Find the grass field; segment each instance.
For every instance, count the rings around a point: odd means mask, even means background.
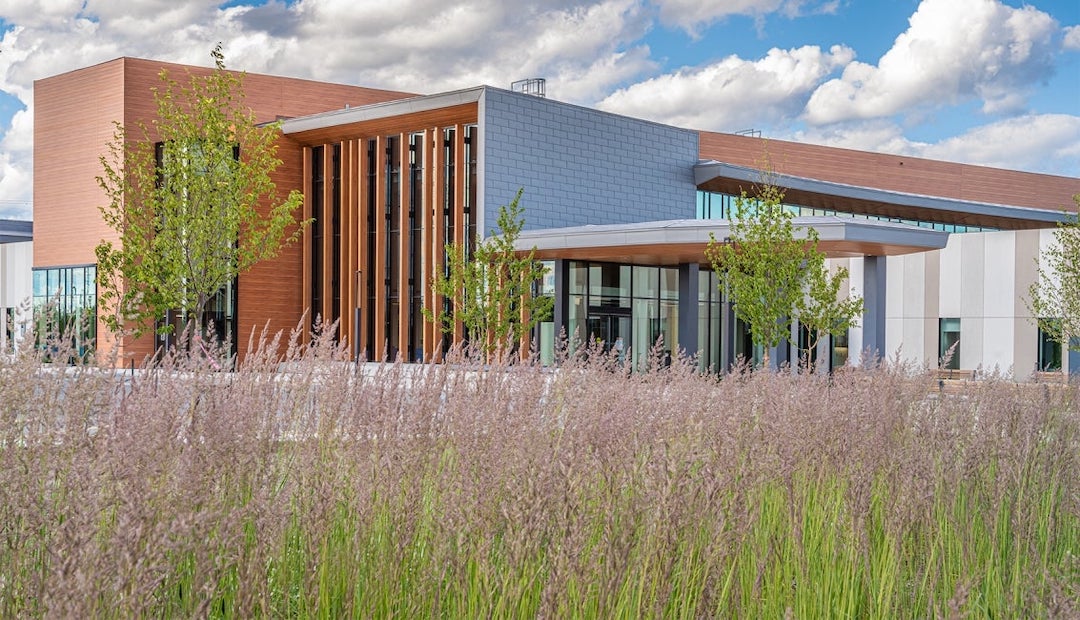
[[[954,395],[936,396],[931,374],[894,366],[822,376],[740,372],[720,378],[699,375],[683,362],[649,373],[629,374],[600,355],[569,357],[556,373],[527,364],[481,368],[462,363],[434,366],[382,365],[358,374],[332,346],[290,347],[285,366],[263,345],[234,373],[211,372],[205,359],[167,358],[156,370],[125,375],[81,367],[49,368],[30,356],[0,364],[0,617],[397,617],[734,618],[1079,617],[1080,605],[1080,391],[1074,386],[1020,385],[1004,379],[977,381]]]

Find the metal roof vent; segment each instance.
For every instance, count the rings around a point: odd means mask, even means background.
[[[546,78],[529,78],[512,82],[511,87],[511,91],[535,96],[542,98],[546,97]]]

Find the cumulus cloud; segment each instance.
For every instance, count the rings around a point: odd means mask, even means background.
[[[879,119],[812,128],[792,134],[790,138],[797,141],[839,147],[890,153],[1010,169],[1035,171],[1074,177],[1080,168],[1080,116],[1064,114],[1026,114],[975,127],[961,134],[935,142],[912,141],[904,136],[902,127],[887,120]]]
[[[1064,29],[1063,48],[1070,50],[1080,50],[1080,25],[1075,26],[1069,26]]]
[[[909,21],[909,29],[901,34],[876,66],[860,62],[851,63],[839,78],[827,81],[816,90],[806,106],[805,118],[809,123],[820,124],[847,120],[884,117],[929,105],[953,104],[973,98],[981,99],[986,113],[1017,112],[1025,104],[1027,91],[1052,73],[1056,22],[1047,14],[1027,5],[1017,9],[993,0],[924,0]]]
[[[805,135],[856,148],[993,160],[975,144],[976,139],[1008,139],[1019,156],[1004,165],[1049,170],[1053,156],[1078,168],[1066,144],[1052,142],[1053,130],[1079,144],[1069,120],[1021,116],[1029,132],[1006,133],[1004,124],[929,146],[907,141],[899,124],[953,103],[979,99],[985,111],[1002,115],[1023,113],[1029,90],[1050,75],[1058,49],[1080,49],[1080,27],[1059,28],[1051,17],[1029,6],[1014,9],[996,0],[924,0],[890,51],[874,65],[855,61],[855,51],[842,44],[771,50],[757,59],[734,56],[661,74],[645,37],[658,22],[693,34],[732,15],[793,18],[810,13],[833,12],[845,4],[836,0],[511,0],[270,0],[254,5],[245,0],[223,3],[219,0],[46,0],[0,3],[0,89],[27,106],[0,137],[0,213],[22,208],[31,200],[33,80],[129,55],[211,67],[210,49],[220,40],[230,68],[424,93],[487,84],[504,87],[517,78],[547,77],[550,97],[687,127],[727,131],[753,127],[778,136],[809,123]],[[1048,149],[1042,163],[1035,161],[1038,148]]]
[[[791,50],[772,49],[762,58],[752,61],[732,56],[702,67],[684,68],[674,73],[659,76],[616,91],[597,104],[601,109],[676,125],[711,130],[737,130],[756,124],[777,122],[786,117],[797,115],[813,90],[826,75],[851,62],[855,54],[849,47],[835,46],[826,52],[815,46],[805,46]]]
[[[931,158],[965,162],[1005,168],[1034,170],[1070,176],[1075,176],[1080,167],[1080,116],[1061,114],[1027,114],[982,126],[923,148],[922,155]]]
[[[653,0],[654,5],[658,6],[660,19],[666,25],[680,27],[693,36],[703,27],[730,16],[741,15],[758,18],[770,13],[779,13],[788,17],[795,17],[807,13],[834,13],[837,9],[839,0],[829,0],[821,2],[812,2],[808,0]]]
[[[0,218],[11,219],[27,219],[30,215],[30,202],[32,191],[32,167],[30,163],[32,156],[33,123],[32,112],[25,109],[16,112],[12,118],[10,127],[0,140]]]
[[[246,42],[258,38],[256,44],[226,47],[229,57],[244,68],[418,92],[433,92],[485,83],[503,87],[522,77],[547,77],[553,85],[565,86],[559,97],[581,102],[630,77],[638,77],[654,67],[644,46],[635,43],[645,34],[650,22],[636,0],[596,0],[580,3],[553,0],[537,3],[492,3],[481,0],[410,0],[390,4],[381,0],[302,0],[293,4],[271,3],[261,7],[244,6],[226,10],[233,22],[244,26]],[[579,76],[588,76],[589,88],[582,84]]]
[[[402,0],[394,3],[383,0],[273,0],[260,6],[241,3],[222,8],[220,0],[127,0],[51,0],[39,3],[11,2],[0,6],[0,26],[10,25],[0,36],[0,90],[16,97],[32,111],[33,81],[126,55],[211,67],[210,49],[222,41],[229,68],[425,93],[485,84],[506,87],[516,78],[548,77],[550,97],[590,104],[617,86],[656,70],[647,46],[639,42],[652,23],[640,0],[553,0],[492,3],[485,0]],[[11,150],[1,162],[0,200],[29,201],[33,154],[28,150]],[[3,136],[6,143],[29,143],[33,135],[29,127],[13,127]]]

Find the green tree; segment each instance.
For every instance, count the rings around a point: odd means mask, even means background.
[[[449,307],[436,315],[425,308],[425,315],[429,320],[437,322],[444,333],[453,334],[457,323],[462,323],[467,340],[487,357],[499,356],[508,351],[540,321],[545,319],[551,311],[551,299],[532,294],[535,286],[544,276],[544,267],[535,257],[535,250],[521,256],[514,248],[524,224],[523,209],[519,202],[524,190],[520,190],[510,204],[501,206],[496,221],[498,233],[493,230],[487,238],[478,243],[470,256],[467,244],[447,243],[448,268],[446,273],[433,279],[432,288],[434,293],[449,300]]]
[[[159,76],[163,85],[153,91],[158,116],[148,125],[140,123],[130,128],[119,123],[101,161],[104,173],[96,179],[109,201],[100,211],[106,223],[118,233],[119,242],[102,241],[96,248],[100,294],[105,324],[113,331],[138,335],[169,310],[178,311],[186,321],[201,321],[210,300],[229,283],[258,262],[276,256],[281,247],[298,239],[303,226],[293,216],[302,203],[302,194],[295,190],[280,200],[270,174],[282,163],[276,156],[277,123],[259,124],[253,112],[244,106],[243,74],[226,71],[220,43],[211,53],[216,67],[211,74],[180,83],[163,70]]]
[[[1054,231],[1054,242],[1042,255],[1043,262],[1039,265],[1036,281],[1030,286],[1027,305],[1038,325],[1065,349],[1080,350],[1080,193],[1073,196],[1077,213]]]
[[[790,336],[793,319],[797,320],[810,331],[811,341],[806,350],[807,357],[823,334],[839,334],[855,324],[862,311],[862,299],[855,296],[840,299],[840,288],[849,275],[844,267],[830,273],[825,263],[825,255],[818,250],[818,233],[812,228],[803,229],[803,239],[796,236],[801,229],[794,224],[794,214],[783,203],[783,190],[771,183],[763,183],[753,198],[744,193],[736,199],[734,217],[730,219],[730,236],[721,243],[711,236],[705,253],[732,303],[735,315],[749,326],[752,342],[765,348],[764,367],[769,365],[769,349],[777,346]]]
[[[858,320],[864,309],[862,296],[842,295],[841,288],[850,276],[847,267],[838,267],[831,272],[825,263],[825,255],[816,248],[818,237],[816,231],[809,229],[806,234],[811,244],[808,248],[804,271],[804,294],[796,305],[795,316],[809,334],[805,348],[801,349],[804,366],[809,367],[814,349],[825,335],[837,336],[858,325]]]

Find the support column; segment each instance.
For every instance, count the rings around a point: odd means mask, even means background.
[[[875,361],[884,354],[885,348],[886,271],[886,256],[866,256],[863,260],[863,283],[864,313],[862,321],[863,333],[862,350],[870,354]]]
[[[1067,371],[1069,380],[1071,381],[1080,375],[1080,343],[1078,343],[1076,337],[1070,340],[1068,350],[1066,353]]]
[[[573,336],[567,332],[569,269],[569,261],[565,259],[554,259],[554,290],[553,320],[557,340],[560,333],[565,333],[567,337]]]
[[[815,374],[828,374],[833,370],[832,365],[832,348],[833,336],[826,334],[818,341],[816,348],[816,357],[817,361],[815,369]]]
[[[736,328],[737,322],[733,306],[729,298],[725,293],[722,300],[721,347],[721,372],[728,372],[735,363],[735,348]]]
[[[699,265],[693,262],[692,264],[680,264],[678,268],[679,286],[679,341],[677,345],[681,351],[694,356],[698,351],[699,336],[698,331]]]

